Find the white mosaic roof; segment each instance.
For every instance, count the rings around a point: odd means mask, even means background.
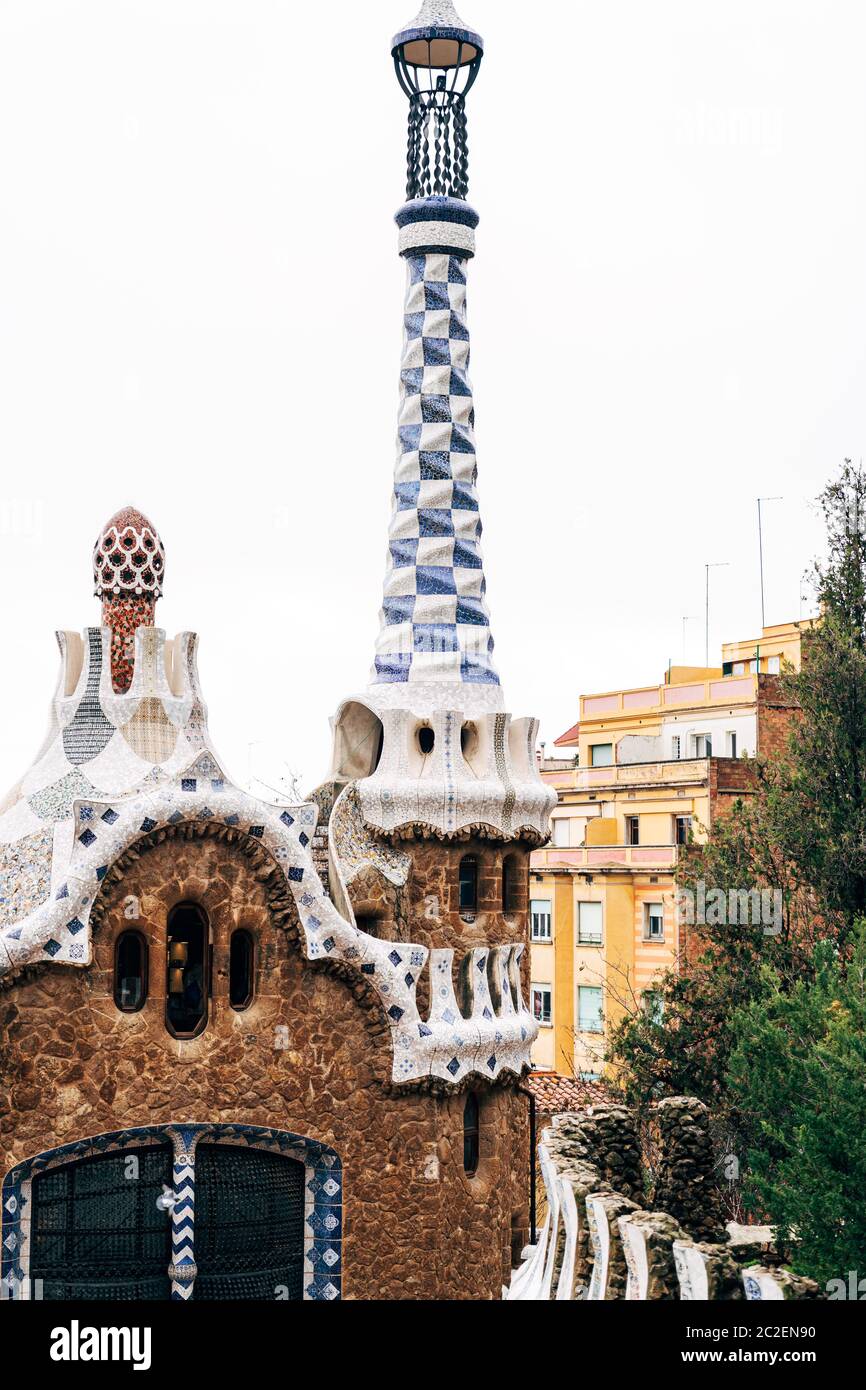
[[[294,898],[307,959],[345,961],[377,992],[391,1031],[393,1081],[412,1082],[434,1077],[449,1085],[475,1073],[492,1079],[505,1069],[519,1074],[526,1065],[537,1027],[519,994],[519,962],[523,947],[477,948],[472,952],[477,979],[470,1018],[463,1017],[454,998],[450,952],[430,952],[424,945],[380,940],[360,930],[354,922],[338,853],[331,854],[331,890],[343,913],[322,886],[310,852],[318,811],[312,803],[289,807],[267,803],[237,788],[225,774],[211,746],[196,665],[195,634],[184,633],[167,645],[162,630],[144,627],[137,630],[134,678],[128,694],[116,695],[111,686],[109,629],[91,627],[82,635],[59,633],[62,661],[49,735],[34,765],[6,799],[0,812],[0,977],[37,961],[87,967],[92,959],[90,913],[110,866],[142,837],[182,823],[226,825],[255,840],[278,865]],[[403,855],[367,844],[349,805],[335,818],[348,829],[346,877],[371,860],[393,881],[405,875],[408,865]],[[418,979],[430,964],[433,1004],[429,1018],[421,1019],[416,998]],[[491,1007],[486,972],[495,970],[503,992],[498,1008]]]

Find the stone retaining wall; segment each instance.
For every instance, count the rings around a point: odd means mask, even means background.
[[[726,1240],[726,1233],[720,1198],[713,1169],[714,1160],[707,1107],[698,1099],[687,1097],[674,1097],[660,1101],[652,1107],[652,1117],[659,1130],[660,1161],[652,1197],[652,1207],[671,1214],[694,1240],[716,1242]]]
[[[642,1170],[633,1114],[624,1106],[604,1105],[558,1115],[540,1137],[539,1162],[547,1199],[546,1218],[535,1245],[528,1247],[503,1296],[507,1301],[716,1300],[814,1299],[824,1297],[814,1281],[757,1263],[742,1227],[725,1227],[718,1193],[715,1188],[707,1108],[695,1098],[675,1097],[653,1106],[660,1152],[651,1210],[643,1208]],[[755,1248],[767,1238],[766,1228],[756,1228]]]

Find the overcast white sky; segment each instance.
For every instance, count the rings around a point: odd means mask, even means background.
[[[160,625],[201,632],[201,665],[216,746],[241,781],[252,768],[269,776],[283,757],[309,787],[327,771],[329,713],[366,681],[377,626],[394,449],[403,285],[392,215],[403,197],[406,112],[387,49],[414,0],[330,0],[326,6],[244,0],[0,0],[0,575],[5,643],[0,699],[0,781],[11,785],[38,749],[57,668],[52,630],[97,621],[89,550],[105,518],[126,502],[146,510],[161,531],[169,556]],[[469,293],[485,560],[497,659],[511,711],[538,714],[549,741],[576,719],[577,693],[654,680],[683,655],[683,616],[688,615],[686,657],[703,661],[704,563],[730,562],[714,572],[709,648],[760,627],[755,497],[784,495],[765,511],[767,621],[798,617],[802,573],[821,536],[809,503],[845,455],[863,455],[866,268],[866,8],[852,0],[535,1],[465,0],[459,10],[486,37],[486,56],[470,102],[470,199],[482,215]]]

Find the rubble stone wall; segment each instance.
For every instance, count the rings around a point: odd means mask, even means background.
[[[625,1106],[610,1104],[589,1107],[579,1112],[570,1112],[557,1116],[554,1122],[554,1132],[566,1147],[569,1155],[591,1164],[597,1169],[600,1179],[614,1190],[633,1200],[641,1200],[643,1191],[640,1147],[633,1113]]]
[[[653,1106],[661,1152],[653,1211],[639,1207],[642,1176],[635,1152],[635,1116],[623,1106],[600,1105],[556,1115],[540,1137],[539,1156],[547,1196],[545,1221],[535,1246],[530,1247],[505,1292],[507,1301],[690,1300],[748,1300],[811,1299],[824,1297],[816,1283],[783,1269],[764,1267],[759,1260],[773,1234],[767,1228],[725,1227],[713,1178],[707,1107],[694,1098],[674,1097]],[[670,1204],[667,1210],[657,1209],[662,1198]],[[614,1182],[614,1173],[622,1175],[623,1187]]]
[[[653,1105],[652,1114],[660,1132],[660,1158],[652,1199],[653,1208],[670,1214],[694,1240],[715,1242],[726,1239],[725,1225],[714,1169],[714,1158],[707,1107],[697,1098],[671,1097]]]

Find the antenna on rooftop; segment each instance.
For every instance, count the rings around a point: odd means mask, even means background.
[[[761,511],[762,503],[784,499],[780,496],[770,497],[757,498],[760,578],[761,608],[761,622],[762,630],[766,626],[765,617],[764,572],[763,565],[762,526],[762,515]]]
[[[705,564],[705,667],[709,668],[709,572],[711,568],[728,567],[730,562],[713,562]]]
[[[705,624],[705,655],[702,663],[709,667],[710,659],[710,570],[726,570],[731,560],[718,560],[702,567],[706,570],[706,597],[703,606],[703,624]]]

